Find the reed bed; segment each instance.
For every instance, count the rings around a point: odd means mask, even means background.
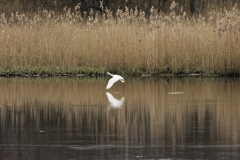
[[[222,12],[209,12],[204,18],[200,15],[188,17],[183,10],[177,11],[174,2],[170,8],[171,12],[168,14],[159,13],[152,7],[150,17],[146,19],[145,12],[134,9],[117,10],[114,18],[112,12],[108,10],[104,13],[96,12],[91,11],[88,16],[86,14],[82,15],[76,10],[81,6],[77,6],[75,11],[65,8],[63,14],[58,14],[52,11],[45,10],[34,14],[20,14],[16,13],[9,17],[5,16],[2,12],[0,20],[0,72],[2,75],[11,73],[28,74],[93,74],[101,75],[107,71],[130,75],[151,74],[157,75],[164,74],[190,74],[194,73],[206,75],[239,75],[240,71],[240,47],[239,43],[240,33],[240,12],[235,5],[231,10],[226,10]]]

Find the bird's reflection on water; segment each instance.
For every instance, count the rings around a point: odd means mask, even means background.
[[[123,96],[120,100],[119,100],[114,97],[111,93],[107,92],[106,93],[107,97],[109,102],[108,109],[117,109],[121,108],[124,103],[124,99],[125,100]]]
[[[115,84],[113,89],[119,92],[106,92],[105,88],[107,79],[75,79],[71,78],[61,79],[0,79],[0,106],[0,159],[116,159],[134,159],[138,158],[151,159],[220,159],[224,158],[237,159],[240,155],[240,112],[239,108],[240,100],[240,79],[206,78],[198,78],[194,79],[186,78],[172,79],[166,84],[164,79],[128,79],[124,85],[120,83]],[[107,112],[110,109],[119,109],[119,110]]]

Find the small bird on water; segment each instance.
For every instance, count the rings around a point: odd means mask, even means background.
[[[107,75],[113,76],[112,77],[108,82],[106,89],[107,89],[111,88],[114,83],[120,80],[123,84],[125,81],[123,77],[119,75],[113,75],[108,72],[107,71]]]

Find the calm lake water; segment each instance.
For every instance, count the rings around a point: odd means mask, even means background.
[[[48,78],[44,79],[36,78],[0,78],[0,159],[67,159],[71,160],[78,159],[166,159],[239,159],[240,153],[240,78],[235,78],[127,78],[125,83],[118,82],[109,90],[105,90],[108,78]]]

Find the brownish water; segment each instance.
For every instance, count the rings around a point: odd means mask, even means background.
[[[0,159],[235,159],[240,158],[240,78],[234,78],[154,78],[127,78],[125,83],[118,82],[109,90],[105,89],[108,79],[100,78],[96,79],[80,78],[49,78],[45,79],[17,78],[1,78],[0,84]]]

